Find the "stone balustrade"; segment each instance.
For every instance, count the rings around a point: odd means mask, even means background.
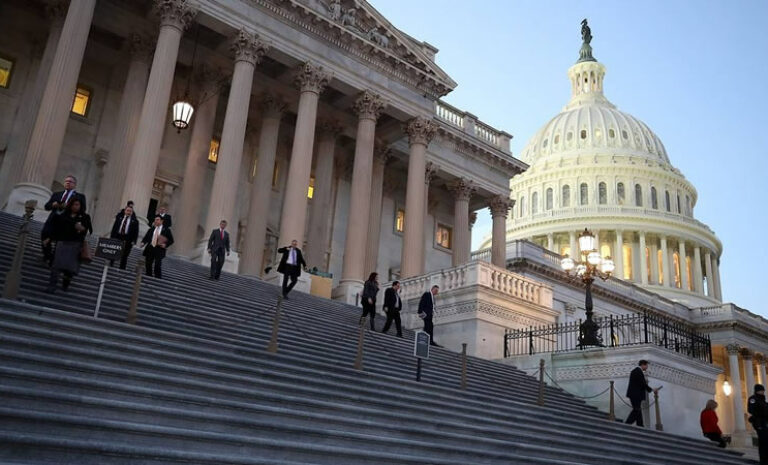
[[[485,143],[499,149],[505,153],[511,154],[510,145],[510,141],[512,136],[503,131],[499,131],[488,125],[478,120],[477,117],[467,112],[462,111],[442,101],[437,101],[435,110],[438,120],[442,121],[480,140]]]

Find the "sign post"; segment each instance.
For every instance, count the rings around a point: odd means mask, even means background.
[[[420,381],[422,361],[423,358],[429,358],[430,335],[422,330],[420,330],[415,333],[414,342],[414,356],[417,357],[417,366],[416,381]]]
[[[96,306],[94,312],[94,317],[98,318],[100,308],[109,267],[109,261],[119,259],[121,256],[123,245],[123,241],[117,239],[99,238],[94,256],[104,259],[104,265],[97,298]]]

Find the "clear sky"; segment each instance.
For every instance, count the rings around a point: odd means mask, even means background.
[[[477,115],[484,122],[513,134],[512,151],[517,155],[531,136],[566,105],[571,93],[566,70],[577,60],[581,43],[580,21],[587,17],[592,31],[594,57],[606,66],[605,94],[619,109],[640,118],[662,139],[671,161],[699,191],[694,216],[712,228],[723,243],[721,271],[724,300],[768,317],[768,271],[761,268],[768,263],[768,60],[768,0],[648,0],[641,2],[594,0],[569,1],[537,0],[371,0],[372,4],[399,29],[440,49],[436,61],[459,85],[445,100],[454,106]],[[490,219],[486,212],[480,216],[473,232],[473,247],[490,232]]]

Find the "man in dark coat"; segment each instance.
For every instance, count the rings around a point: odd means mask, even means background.
[[[220,228],[213,230],[209,238],[207,249],[211,257],[210,279],[218,280],[225,260],[225,252],[227,256],[230,254],[230,234],[225,230],[227,225],[227,221],[223,220],[220,223]]]
[[[387,333],[393,321],[394,321],[397,332],[397,337],[402,337],[402,331],[400,313],[402,306],[402,302],[399,295],[400,284],[399,281],[394,281],[391,286],[391,287],[385,290],[383,308],[386,314],[387,319],[384,327],[381,333]]]
[[[53,258],[53,253],[51,231],[54,216],[62,214],[69,204],[76,199],[80,201],[81,207],[80,212],[86,215],[86,200],[85,195],[76,191],[77,179],[72,175],[67,175],[64,180],[64,191],[54,192],[44,206],[44,209],[51,212],[45,222],[41,232],[41,241],[43,257],[44,261],[50,263]]]
[[[658,392],[659,388],[652,388],[648,385],[645,374],[649,364],[648,360],[640,360],[638,366],[631,371],[628,385],[626,395],[630,400],[632,406],[632,410],[624,423],[630,424],[635,423],[642,428],[644,425],[641,407],[642,401],[646,399],[647,393],[652,392]]]
[[[127,205],[121,212],[117,214],[111,230],[110,237],[114,239],[118,239],[122,241],[123,245],[120,263],[120,269],[126,269],[127,260],[133,247],[137,242],[139,231],[139,222],[133,213],[133,209],[132,205]]]
[[[430,337],[430,345],[441,347],[434,341],[433,330],[433,317],[435,305],[435,296],[438,294],[439,286],[435,285],[428,291],[423,294],[420,300],[418,308],[418,316],[424,320],[424,331],[428,333]]]
[[[295,285],[301,273],[301,269],[306,266],[301,250],[297,246],[297,240],[292,240],[291,245],[277,249],[279,254],[280,252],[282,255],[277,271],[283,274],[282,291],[283,298],[287,298],[287,295]],[[290,279],[290,284],[287,283]]]
[[[167,211],[167,205],[163,205],[158,208],[154,216],[160,216],[162,220],[163,226],[167,228],[172,228],[172,219],[171,215]],[[149,221],[150,226],[154,226],[154,218]]]
[[[156,214],[153,227],[149,229],[142,240],[142,246],[145,246],[143,254],[146,258],[146,276],[153,276],[153,263],[154,265],[154,277],[161,279],[161,263],[166,254],[167,248],[173,244],[174,240],[170,228],[163,226],[163,218]]]
[[[765,395],[765,387],[760,384],[756,384],[753,390],[754,394],[748,399],[748,412],[751,416],[749,420],[757,434],[758,438],[758,444],[760,461],[758,462],[762,465],[768,465],[768,406]]]

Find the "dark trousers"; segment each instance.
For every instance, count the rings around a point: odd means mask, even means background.
[[[383,333],[387,333],[393,321],[394,321],[397,332],[397,337],[402,337],[402,330],[400,314],[400,310],[390,310],[386,312],[387,318],[384,327],[382,331]]]
[[[210,276],[215,279],[219,279],[224,264],[225,258],[225,252],[223,249],[220,249],[212,251],[211,255]]]
[[[63,273],[64,276],[62,282],[62,289],[67,290],[71,282],[73,275],[71,272],[65,271],[61,271],[57,269],[52,269],[50,273],[48,290],[52,292],[57,286],[60,273]]]
[[[145,256],[145,271],[148,276],[153,276],[153,263],[154,265],[154,277],[160,279],[161,279],[161,265],[163,257],[157,255],[154,251]]]
[[[282,292],[283,296],[287,296],[287,295],[293,288],[297,282],[299,274],[298,271],[298,267],[295,265],[285,265],[286,269],[283,275]],[[288,283],[290,279],[290,284]]]
[[[434,341],[433,328],[434,330],[432,318],[428,317],[423,320],[424,322],[424,326],[423,330],[430,336],[430,345],[436,345],[438,344]]]
[[[362,302],[362,306],[363,310],[361,320],[370,314],[370,326],[371,330],[375,330],[375,303],[369,303],[365,297]]]
[[[122,249],[120,263],[119,268],[124,270],[127,266],[127,261],[130,255],[132,248],[133,243],[123,240],[122,243]],[[114,266],[114,260],[110,260],[110,266]]]
[[[755,428],[758,438],[758,447],[760,460],[759,461],[760,465],[768,465],[768,427],[761,427],[759,428]]]
[[[644,424],[641,406],[642,404],[642,399],[630,399],[632,406],[632,410],[624,423],[630,424],[635,423],[639,426],[643,428]]]
[[[719,433],[704,433],[704,436],[713,441],[718,443],[718,447],[723,448],[727,447],[726,446],[726,441],[721,437],[723,436]]]

